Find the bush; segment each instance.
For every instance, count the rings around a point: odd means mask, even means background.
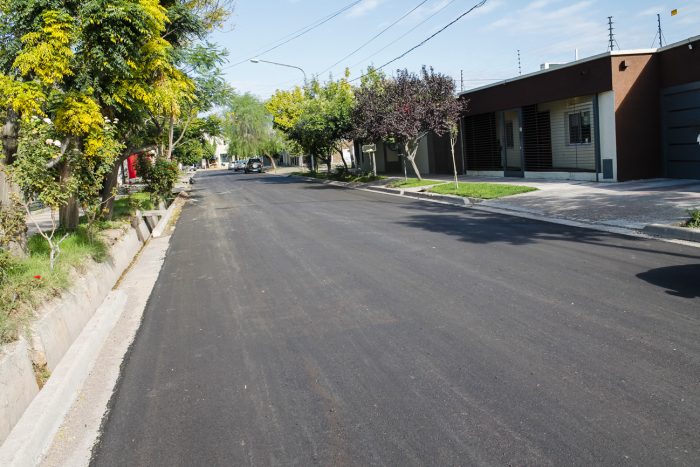
[[[0,287],[7,280],[12,271],[16,269],[18,264],[16,259],[12,256],[6,251],[0,249]]]
[[[692,210],[688,211],[690,218],[686,223],[686,226],[692,228],[700,228],[700,209],[694,209],[696,210]]]
[[[10,204],[4,206],[0,202],[0,248],[6,248],[13,243],[21,244],[27,230],[26,221],[26,214],[16,194]]]
[[[176,163],[159,158],[153,163],[144,155],[139,155],[138,169],[141,176],[146,185],[145,191],[149,192],[156,198],[160,200],[166,199],[171,193],[173,188],[179,177],[179,171]]]

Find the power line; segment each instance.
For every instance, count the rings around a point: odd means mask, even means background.
[[[352,65],[351,64],[351,69],[358,65],[367,61],[397,42],[427,22],[435,16],[444,10],[449,6],[457,0],[452,0],[446,4],[425,19],[403,34],[380,49],[375,52],[371,55]]]
[[[319,75],[334,68],[337,65],[348,58],[352,56],[382,35],[394,26],[400,22],[430,0],[424,0],[403,15],[374,36],[347,55],[340,59],[332,65],[322,71],[316,74]]]
[[[393,63],[399,60],[418,48],[422,46],[429,41],[453,25],[465,16],[469,14],[476,9],[482,7],[488,0],[483,0],[473,6],[468,10],[446,25],[422,41],[418,44],[414,46],[395,58],[387,62],[381,66],[375,70],[380,70]]]
[[[302,36],[328,22],[363,1],[364,0],[355,0],[340,9],[321,19],[316,21],[301,29],[289,34],[278,41],[283,41],[275,45],[259,52],[252,56],[240,61],[221,68],[224,69],[229,69],[247,62],[252,59],[270,52]]]

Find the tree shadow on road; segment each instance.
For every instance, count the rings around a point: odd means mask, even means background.
[[[560,241],[589,244],[609,248],[660,254],[676,257],[700,260],[700,255],[691,253],[689,247],[686,254],[680,251],[678,246],[664,243],[660,241],[633,237],[578,227],[564,225],[500,214],[424,202],[416,202],[402,206],[414,213],[396,220],[397,224],[452,236],[464,242],[479,244],[503,243],[513,245],[522,245],[539,243],[545,241]]]
[[[667,289],[666,293],[670,295],[686,298],[700,298],[700,264],[686,264],[688,265],[671,266],[652,269],[646,272],[638,274],[637,277],[651,284]]]

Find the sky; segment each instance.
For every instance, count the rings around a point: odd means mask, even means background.
[[[212,41],[227,49],[229,54],[224,70],[225,78],[240,93],[250,92],[264,99],[279,89],[289,89],[304,82],[302,71],[261,62],[252,64],[251,57],[301,67],[308,77],[316,76],[322,81],[342,75],[346,67],[350,67],[351,79],[359,77],[369,65],[380,66],[403,54],[472,8],[478,0],[238,0],[228,24],[213,35]],[[661,14],[664,45],[700,35],[700,0],[670,3],[644,0],[584,0],[578,1],[556,0],[513,1],[487,0],[483,6],[475,9],[425,44],[383,69],[389,74],[404,68],[417,72],[424,64],[457,80],[458,90],[463,76],[465,90],[518,76],[518,49],[522,74],[538,71],[542,63],[562,63],[574,61],[576,48],[581,59],[608,51],[608,16],[613,16],[616,49],[628,50],[658,47],[656,13]],[[338,12],[337,16],[292,40],[286,40]],[[673,8],[679,10],[675,16],[670,15]]]

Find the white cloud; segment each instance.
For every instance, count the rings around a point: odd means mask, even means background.
[[[354,7],[349,10],[348,15],[350,17],[357,18],[365,15],[376,9],[382,2],[382,0],[365,0],[360,3]]]
[[[662,5],[658,6],[653,6],[645,9],[639,12],[638,12],[637,16],[656,16],[656,14],[665,12],[666,11],[666,7]]]

